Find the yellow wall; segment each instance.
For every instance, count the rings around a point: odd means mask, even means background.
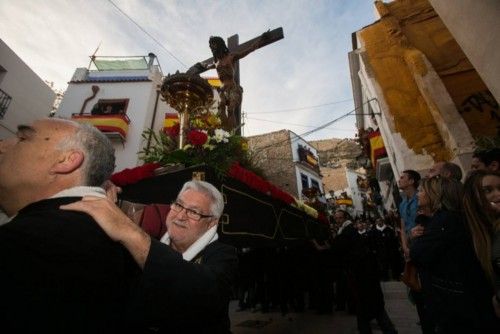
[[[386,102],[393,117],[396,132],[399,132],[409,147],[417,153],[422,154],[424,150],[433,156],[435,160],[448,160],[451,155],[446,149],[429,109],[414,80],[412,69],[416,67],[421,75],[425,75],[425,64],[409,68],[408,63],[418,63],[419,54],[417,49],[410,48],[405,38],[399,31],[397,21],[391,16],[385,16],[380,21],[363,29],[360,33],[364,43],[367,60],[376,80],[382,89]]]
[[[395,130],[400,133],[410,148],[417,153],[422,153],[424,149],[433,156],[434,160],[449,159],[453,156],[445,147],[434,120],[413,78],[415,74],[424,76],[427,68],[420,55],[424,54],[440,77],[473,136],[484,135],[494,136],[500,124],[500,114],[497,103],[489,93],[487,88],[441,20],[430,5],[427,0],[400,0],[386,4],[376,1],[376,7],[382,17],[379,21],[361,30],[360,34],[366,51],[366,59],[378,83],[383,91],[384,97],[394,118]]]

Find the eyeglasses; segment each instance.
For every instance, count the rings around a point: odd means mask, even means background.
[[[197,221],[201,220],[202,218],[206,218],[213,217],[213,215],[205,215],[198,212],[192,209],[187,208],[182,205],[176,201],[175,201],[171,203],[171,208],[174,212],[179,213],[183,210],[187,211],[186,212],[186,216],[190,219]]]

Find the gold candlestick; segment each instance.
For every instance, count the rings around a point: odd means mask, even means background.
[[[164,80],[161,89],[161,93],[167,103],[179,113],[180,128],[179,135],[179,148],[182,149],[186,143],[186,135],[185,131],[189,128],[189,119],[196,109],[202,107],[207,108],[213,102],[213,90],[207,80],[202,78],[198,75],[192,75],[177,72],[173,75],[168,75]]]

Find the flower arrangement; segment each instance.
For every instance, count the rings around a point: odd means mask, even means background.
[[[152,143],[139,152],[139,156],[146,164],[140,171],[144,177],[153,176],[151,169],[161,165],[176,164],[181,164],[187,167],[203,164],[212,167],[220,178],[228,176],[244,183],[251,188],[279,200],[291,205],[317,219],[327,221],[324,215],[315,208],[302,201],[298,201],[292,196],[261,177],[262,171],[252,166],[248,148],[248,143],[245,138],[220,128],[221,123],[219,118],[213,113],[207,110],[191,118],[189,126],[185,133],[187,143],[182,149],[178,148],[179,127],[173,127],[157,132],[150,129],[143,132],[143,139]],[[130,177],[130,172],[124,170],[124,175],[120,175],[121,179]],[[147,169],[143,173],[142,169]]]
[[[149,140],[151,144],[149,148],[145,148],[139,153],[139,157],[146,163],[157,162],[163,165],[170,164],[182,164],[187,167],[200,164],[205,164],[213,168],[220,177],[224,176],[234,162],[239,162],[242,166],[251,167],[248,152],[248,144],[245,138],[220,128],[221,122],[220,118],[209,110],[203,110],[191,117],[188,127],[185,132],[186,140],[187,144],[181,149],[177,147],[179,131],[179,127],[173,127],[166,130],[162,130],[157,133],[150,129],[146,130],[142,135],[144,140]]]

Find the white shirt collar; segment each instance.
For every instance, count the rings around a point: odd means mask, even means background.
[[[76,186],[59,192],[49,198],[73,197],[94,196],[103,198],[107,197],[104,189],[99,187],[81,186]],[[16,217],[17,213],[10,217],[9,217],[4,213],[0,211],[0,226],[8,223]]]
[[[182,255],[184,260],[190,261],[209,244],[217,240],[218,239],[217,230],[217,224],[209,229],[189,247]],[[159,240],[165,244],[170,245],[170,237],[168,232]]]
[[[75,197],[94,196],[104,198],[106,197],[106,193],[104,189],[100,187],[81,186],[78,186],[70,188],[61,191],[50,197],[51,198],[71,197]]]

